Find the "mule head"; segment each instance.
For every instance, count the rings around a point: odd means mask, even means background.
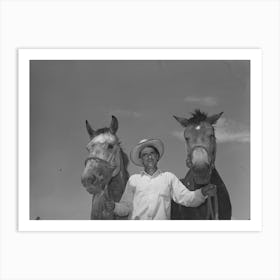
[[[199,110],[195,110],[190,119],[173,116],[185,129],[184,132],[184,136],[186,144],[187,158],[186,163],[193,173],[194,177],[195,183],[201,185],[209,183],[212,170],[214,166],[216,154],[216,144],[215,131],[213,126],[219,119],[223,112],[215,115],[209,116]]]
[[[116,176],[120,170],[120,154],[121,152],[118,138],[116,135],[118,128],[118,119],[113,115],[110,126],[96,130],[92,128],[88,121],[86,121],[86,127],[91,141],[87,144],[88,156],[85,162],[85,168],[83,172],[81,180],[83,185],[89,193],[94,194],[100,193],[110,181],[112,177]]]

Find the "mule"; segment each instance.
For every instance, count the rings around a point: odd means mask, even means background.
[[[99,219],[104,220],[119,219],[112,211],[109,211],[106,207],[106,201],[111,200],[115,202],[119,202],[125,189],[129,176],[127,169],[129,161],[127,156],[124,152],[120,145],[120,142],[116,134],[118,127],[118,121],[116,117],[112,116],[110,127],[106,127],[95,130],[92,128],[88,121],[86,121],[86,127],[91,141],[87,145],[88,155],[85,162],[85,168],[83,172],[81,180],[82,184],[91,195],[92,193],[92,206],[90,219],[94,220]]]
[[[230,198],[228,192],[224,183],[215,167],[216,149],[216,142],[214,126],[223,113],[224,112],[210,116],[196,109],[195,111],[190,119],[173,116],[184,128],[184,136],[186,144],[186,149],[187,155],[186,164],[189,169],[186,175],[181,181],[189,190],[196,190],[208,184],[216,185],[216,195],[213,197],[208,197],[204,203],[197,207],[187,207],[179,205],[172,201],[171,208],[171,219],[182,220],[193,220],[214,219],[218,219],[222,220],[231,219],[232,209]]]

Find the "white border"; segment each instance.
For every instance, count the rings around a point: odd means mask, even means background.
[[[18,149],[19,153],[18,170],[19,174],[18,181],[19,206],[18,207],[18,230],[21,231],[261,231],[262,227],[262,160],[260,156],[262,148],[262,130],[261,126],[262,120],[262,97],[261,90],[262,86],[261,57],[261,49],[18,49],[18,70],[19,88],[18,92],[19,102],[19,111],[18,118],[19,130]],[[251,146],[250,197],[251,199],[250,220],[212,221],[90,221],[80,220],[82,221],[57,220],[53,221],[47,220],[29,220],[29,128],[29,60],[250,60],[251,62],[251,105]]]

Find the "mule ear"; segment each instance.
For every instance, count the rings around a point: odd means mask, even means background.
[[[223,113],[222,111],[221,113],[217,114],[207,117],[207,121],[211,124],[212,124],[212,125],[216,123]]]
[[[88,133],[90,137],[90,139],[94,138],[96,133],[94,129],[92,129],[92,128],[87,120],[86,121],[86,126]]]
[[[111,125],[110,126],[110,130],[112,134],[116,134],[116,133],[118,129],[118,121],[116,117],[112,115]]]
[[[183,127],[187,127],[188,123],[188,119],[179,117],[173,115],[173,116]]]

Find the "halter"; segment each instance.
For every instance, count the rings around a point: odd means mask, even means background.
[[[85,166],[87,165],[88,161],[93,160],[100,162],[108,166],[108,168],[115,169],[113,172],[112,177],[112,178],[116,176],[120,173],[120,148],[118,144],[115,144],[109,157],[108,160],[106,160],[99,158],[95,156],[90,156],[86,158],[85,162]],[[113,160],[115,159],[114,155],[118,156],[117,157],[117,165],[113,164]],[[115,168],[118,167],[117,169]]]

